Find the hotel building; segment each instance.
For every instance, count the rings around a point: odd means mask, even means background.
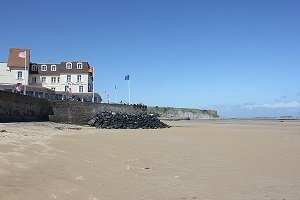
[[[93,95],[94,94],[94,102],[101,102],[101,98],[98,93],[93,93],[93,83],[94,79],[93,74],[93,67],[90,66],[88,62],[82,61],[75,61],[55,63],[36,63],[30,62],[30,49],[11,48],[9,52],[8,63],[0,63],[0,90],[15,92],[23,92],[26,84],[26,95],[49,99],[64,100],[92,101]],[[23,57],[19,55],[26,50],[26,55]]]

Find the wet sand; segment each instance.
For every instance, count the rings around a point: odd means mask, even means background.
[[[40,199],[81,199],[93,200],[108,199],[172,199],[176,200],[191,199],[209,199],[218,200],[222,199],[265,200],[277,199],[282,200],[300,199],[300,121],[233,121],[217,120],[215,121],[180,121],[167,123],[176,127],[158,130],[103,130],[87,127],[49,123],[22,123],[0,124],[0,200],[23,199],[27,200]]]

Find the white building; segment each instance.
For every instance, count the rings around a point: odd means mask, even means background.
[[[18,49],[12,48],[10,50],[8,63],[0,63],[0,88],[5,86],[12,85],[12,89],[17,84],[27,85],[28,89],[27,94],[34,96],[34,88],[47,88],[47,91],[53,91],[54,94],[59,95],[58,99],[71,97],[76,99],[74,100],[91,101],[94,94],[94,102],[101,102],[101,98],[99,94],[95,93],[93,94],[93,69],[88,62],[84,62],[80,61],[76,62],[63,62],[54,64],[44,63],[30,63],[30,49]],[[25,51],[26,51],[26,71],[25,68],[25,58],[19,57],[19,53]]]
[[[93,83],[92,72],[91,74],[92,69],[87,62],[62,62],[58,64],[41,64],[31,63],[29,74],[29,81],[30,85],[36,86],[40,86],[48,88],[57,91],[63,91],[73,93],[88,93],[93,91]]]

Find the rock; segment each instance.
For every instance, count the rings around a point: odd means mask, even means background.
[[[93,126],[94,126],[97,120],[96,116],[95,118],[92,118],[89,122],[88,120],[88,125]]]
[[[88,121],[88,125],[93,126],[97,128],[110,129],[140,129],[138,128],[147,129],[167,128],[171,127],[170,126],[162,122],[155,116],[147,114],[135,114],[115,113],[105,112],[101,112],[91,117],[91,120]]]

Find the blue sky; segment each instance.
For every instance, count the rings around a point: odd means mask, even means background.
[[[96,75],[96,89],[102,96],[107,90],[115,101],[114,85],[117,85],[117,101],[128,102],[128,86],[123,77],[129,73],[131,84],[131,102],[155,106],[187,107],[205,109],[217,109],[222,117],[250,117],[261,116],[300,115],[300,0],[244,0],[116,0],[72,1],[62,0],[42,1],[38,0],[16,1],[1,1],[0,23],[1,27],[0,40],[0,60],[6,62],[9,48],[14,47],[31,48],[31,61],[42,63],[53,63],[70,60],[85,60],[95,67]]]

